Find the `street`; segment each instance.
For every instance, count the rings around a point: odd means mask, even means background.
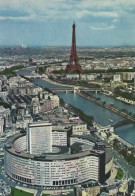
[[[124,170],[126,174],[127,171],[128,176],[133,178],[134,180],[135,178],[135,168],[125,160],[126,159],[115,150],[113,148],[114,161],[117,165],[122,167]]]

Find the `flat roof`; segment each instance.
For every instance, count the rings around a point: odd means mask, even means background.
[[[94,143],[95,143],[99,142],[91,135],[76,135],[74,134],[69,137],[73,138],[77,138],[84,139],[90,141]]]
[[[28,123],[28,127],[33,127],[46,126],[51,126],[53,124],[46,121],[38,121],[40,122],[36,122]]]
[[[13,145],[15,141],[16,140],[21,137],[25,136],[27,134],[25,133],[19,133],[13,136],[12,136],[6,140],[5,145],[5,150],[10,153],[21,158],[30,159],[32,159],[40,161],[45,161],[62,160],[69,160],[76,159],[87,156],[97,156],[97,157],[101,154],[105,152],[105,151],[95,149],[82,151],[78,153],[74,154],[67,154],[69,153],[64,154],[65,149],[62,149],[63,147],[58,147],[61,148],[61,151],[61,152],[56,154],[52,153],[46,153],[39,156],[27,153],[26,151],[18,151]],[[110,160],[111,156],[109,149],[108,147],[106,151],[106,152],[110,154],[107,156],[106,160]]]

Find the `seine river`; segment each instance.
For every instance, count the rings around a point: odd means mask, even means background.
[[[102,125],[116,124],[118,122],[124,119],[124,118],[119,115],[112,112],[80,96],[71,92],[66,93],[60,92],[58,93],[57,93],[64,101],[71,104],[76,107],[80,109],[85,113],[93,116],[95,121]],[[126,125],[116,128],[115,131],[116,133],[123,138],[133,144],[135,144],[135,123],[133,123],[131,124]],[[100,94],[90,93],[104,101],[109,104],[114,104],[114,106],[118,108],[127,110],[129,112],[135,113],[135,106],[132,106],[127,104],[123,102],[107,96],[99,93]],[[51,84],[41,79],[34,79],[33,81],[40,86],[50,88],[58,88],[58,86],[53,84]]]

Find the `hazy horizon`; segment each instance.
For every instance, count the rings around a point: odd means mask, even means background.
[[[33,48],[31,47],[36,48],[47,48],[56,47],[61,48],[59,47],[63,48],[61,47],[70,48],[71,48],[71,45],[27,45],[23,44],[23,48],[21,43],[20,45],[18,44],[8,45],[4,44],[6,45],[0,45],[0,48],[9,47],[18,47],[23,49],[28,48]],[[78,46],[75,47],[80,48],[105,48],[103,49],[108,48],[134,48],[135,46],[135,45],[114,45],[113,47],[113,45],[97,46],[79,45],[81,46],[76,45]]]

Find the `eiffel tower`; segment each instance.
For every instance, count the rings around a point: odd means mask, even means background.
[[[66,74],[69,74],[73,72],[74,71],[78,72],[76,73],[81,73],[83,72],[80,63],[79,65],[79,61],[76,50],[76,40],[75,27],[76,29],[75,22],[72,27],[73,28],[72,37],[72,43],[70,57],[69,61],[66,68]]]

